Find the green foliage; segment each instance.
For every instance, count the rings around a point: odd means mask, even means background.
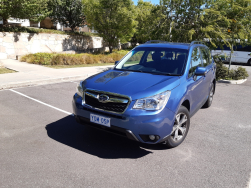
[[[46,53],[40,53],[30,54],[23,56],[22,56],[20,61],[30,63],[42,65],[71,65],[92,64],[100,64],[113,63],[116,61],[120,60],[128,51],[119,51],[119,53],[117,52],[112,53],[107,55],[103,54],[85,54],[87,53],[81,54],[66,54]]]
[[[211,7],[206,10],[205,12],[208,17],[212,21],[214,21],[214,19],[218,20],[217,24],[212,24],[214,23],[210,22],[210,26],[211,24],[213,29],[218,28],[220,28],[222,39],[224,39],[224,43],[226,43],[233,50],[234,47],[238,45],[247,43],[246,38],[250,44],[251,40],[251,1],[249,0],[218,0],[213,3]],[[213,38],[217,39],[214,35]]]
[[[222,61],[220,56],[215,56],[213,57],[216,64],[216,80],[225,79],[228,75],[228,70],[227,68]]]
[[[31,63],[45,65],[49,65],[51,61],[51,60],[55,54],[49,53],[37,53],[33,54],[29,54],[25,56],[21,57],[21,61],[26,61],[27,63]]]
[[[203,11],[208,7],[207,0],[193,0],[189,1],[181,0],[162,0],[159,5],[154,6],[151,10],[151,13],[148,20],[146,20],[146,24],[152,24],[152,28],[148,27],[148,33],[151,33],[150,39],[155,40],[163,40],[177,42],[190,42],[193,40],[203,40],[205,35],[203,35],[203,31],[202,29],[205,24],[207,24],[207,21],[202,19],[203,15]]]
[[[0,66],[0,74],[10,73],[17,72],[6,68],[1,68]]]
[[[229,73],[228,78],[233,79],[231,80],[236,80],[245,79],[249,76],[245,68],[241,67],[236,68],[238,69],[231,69]]]
[[[228,69],[224,64],[222,61],[222,57],[220,56],[215,56],[213,57],[216,64],[216,80],[224,79],[231,80],[236,80],[245,79],[249,76],[245,68],[241,67],[239,67],[236,69],[231,69],[228,75]]]
[[[3,20],[4,25],[7,25],[8,23],[7,19],[9,19],[11,17],[19,19],[29,19],[33,21],[39,21],[46,17],[50,12],[48,11],[47,6],[48,0],[0,0],[0,16]]]
[[[54,22],[58,22],[62,24],[66,27],[70,27],[72,30],[73,31],[76,27],[80,27],[84,25],[85,25],[85,16],[83,11],[84,5],[81,1],[82,0],[50,0],[49,4],[49,8],[52,10],[50,16],[50,18],[52,18]]]
[[[129,41],[134,34],[137,23],[135,20],[136,15],[134,6],[132,0],[84,0],[83,2],[85,5],[85,12],[87,19],[88,24],[95,29],[104,40],[107,44],[111,53],[113,48],[117,46],[120,40],[121,43]]]
[[[132,42],[137,43],[144,43],[149,40],[151,39],[151,31],[153,30],[154,24],[152,23],[154,19],[158,19],[158,16],[153,16],[152,11],[153,11],[155,6],[150,2],[146,2],[142,0],[139,0],[137,5],[136,7],[136,11],[137,15],[136,20],[138,23],[137,28],[136,26],[136,31],[132,39]]]
[[[137,20],[139,23],[134,39],[136,41],[144,42],[149,39],[154,40],[163,40],[177,42],[183,42],[188,43],[194,40],[203,40],[208,37],[212,49],[225,44],[230,47],[233,42],[233,46],[244,43],[246,38],[250,44],[251,42],[250,38],[251,34],[251,0],[192,0],[188,1],[184,0],[162,0],[159,5],[153,5],[139,1],[137,6],[138,14]]]
[[[35,28],[19,27],[0,27],[0,32],[8,32],[25,33],[41,33],[56,34],[71,35],[75,35],[92,36],[98,36],[98,35],[94,33],[84,32],[78,33],[80,32],[68,32],[56,30],[48,29],[39,29]]]

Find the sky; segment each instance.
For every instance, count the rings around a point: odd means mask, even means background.
[[[143,0],[148,2],[150,1],[152,4],[159,4],[159,0]],[[133,0],[134,4],[137,5],[138,0]]]

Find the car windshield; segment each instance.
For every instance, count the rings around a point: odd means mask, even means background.
[[[182,75],[183,71],[185,67],[188,54],[188,50],[183,49],[169,48],[161,48],[145,47],[141,47],[143,48],[138,47],[130,52],[116,65],[115,69],[129,71],[142,72],[154,74],[175,75]]]

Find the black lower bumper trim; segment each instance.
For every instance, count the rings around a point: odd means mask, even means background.
[[[90,119],[82,117],[83,116],[75,116],[76,121],[81,124],[90,126],[91,127],[104,131],[115,134],[121,136],[126,137],[132,140],[137,141],[138,141],[138,140],[135,136],[130,130],[126,130],[126,129],[111,125],[110,127],[107,127],[90,122]]]

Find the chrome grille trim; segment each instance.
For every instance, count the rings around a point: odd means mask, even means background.
[[[110,112],[118,114],[122,114],[126,111],[132,100],[130,96],[123,95],[116,93],[107,92],[105,91],[95,90],[87,88],[84,90],[83,105],[84,105],[89,107],[95,109],[107,112]],[[127,102],[127,105],[124,111],[122,112],[111,111],[107,110],[94,107],[85,103],[85,95],[87,95],[94,98],[98,99],[98,95],[97,95],[93,93],[90,92],[95,92],[101,94],[105,94],[125,98],[127,99],[123,99],[115,98],[113,97],[109,98],[109,102],[107,103],[111,102],[109,103],[119,103],[126,104]]]
[[[112,98],[110,98],[106,101],[102,103],[105,103],[109,102],[118,103],[127,103],[130,101],[126,99]],[[99,99],[99,95],[94,94],[89,92],[85,92],[85,94],[96,99]]]

